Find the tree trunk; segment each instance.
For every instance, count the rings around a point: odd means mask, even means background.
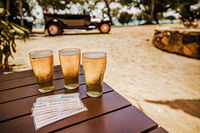
[[[155,10],[156,0],[151,0],[151,21],[152,23],[154,19],[155,21]]]
[[[10,11],[10,0],[6,0],[6,10],[9,11]],[[7,15],[5,19],[6,19],[7,22],[9,19]]]
[[[156,22],[156,24],[159,24],[159,22],[155,13],[154,19]]]
[[[8,70],[9,69],[8,60],[9,56],[5,55],[4,58],[5,56],[4,60],[4,64],[5,70]]]
[[[23,0],[18,0],[19,2],[19,9],[20,21],[20,25],[23,26],[24,26],[23,15]]]
[[[3,52],[0,48],[0,74],[3,69]]]
[[[107,10],[107,14],[110,20],[112,25],[113,25],[112,19],[111,10],[109,6],[110,2],[108,0],[104,0]]]

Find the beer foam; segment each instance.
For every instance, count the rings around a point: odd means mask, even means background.
[[[37,50],[39,51],[34,51],[30,53],[30,57],[33,58],[42,58],[53,55],[53,51],[51,50]]]
[[[66,56],[70,56],[80,54],[80,52],[76,51],[70,51],[66,52],[62,51],[61,50],[60,55]]]
[[[84,57],[89,59],[93,59],[102,58],[106,57],[106,53],[104,52],[87,52],[83,54]]]
[[[66,56],[70,56],[80,54],[80,49],[72,48],[67,48],[65,49],[61,49],[59,52],[60,55]]]

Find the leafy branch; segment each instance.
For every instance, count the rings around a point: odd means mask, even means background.
[[[15,38],[17,36],[24,38],[24,39],[28,37],[29,33],[30,33],[29,30],[18,25],[5,19],[6,16],[9,16],[9,12],[4,8],[2,2],[0,2],[0,69],[7,69],[9,68],[8,63],[8,58],[11,57],[13,58],[13,53],[17,52],[16,51],[16,47]]]

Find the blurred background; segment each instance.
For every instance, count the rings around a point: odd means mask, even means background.
[[[96,18],[106,18],[112,21],[113,25],[138,25],[151,24],[174,23],[178,23],[182,21],[184,22],[188,20],[193,20],[199,18],[199,14],[200,10],[199,0],[164,0],[166,1],[158,0],[83,0],[85,1],[79,0],[14,0],[16,1],[8,0],[2,0],[5,8],[9,11],[10,15],[8,18],[9,20],[26,27],[31,30],[33,28],[44,28],[44,23],[43,12],[55,13],[60,14],[83,14],[84,11],[92,16]]]

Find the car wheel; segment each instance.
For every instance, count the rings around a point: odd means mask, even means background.
[[[100,32],[105,34],[110,32],[110,25],[106,23],[102,23],[101,25],[100,23],[99,30]]]
[[[58,35],[62,33],[62,29],[60,25],[56,23],[53,23],[48,26],[48,31],[49,35],[53,36]]]

